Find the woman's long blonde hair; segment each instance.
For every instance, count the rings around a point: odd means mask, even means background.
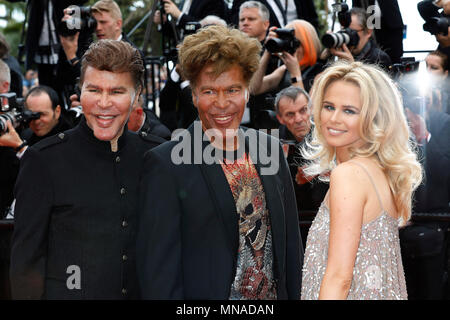
[[[320,116],[325,92],[331,83],[339,80],[351,82],[360,88],[360,96],[362,103],[359,133],[365,144],[357,149],[351,147],[350,152],[352,157],[374,157],[387,176],[397,209],[404,224],[411,216],[412,194],[422,180],[422,169],[414,152],[415,146],[410,138],[411,136],[405,115],[400,94],[396,86],[386,73],[376,66],[355,62],[339,61],[326,69],[315,81],[311,93],[313,108],[312,112],[315,126],[311,138],[302,150],[304,157],[311,161],[305,172],[311,175],[319,174],[331,170],[336,166],[335,157],[335,149],[327,144],[321,132]]]

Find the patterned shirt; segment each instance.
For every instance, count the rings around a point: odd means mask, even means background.
[[[223,160],[222,167],[231,189],[236,206],[239,222],[239,243],[236,275],[231,287],[230,300],[251,300],[276,299],[276,287],[273,278],[273,258],[270,219],[268,210],[266,204],[265,194],[261,181],[255,168],[248,155],[244,154],[242,158],[232,161]]]

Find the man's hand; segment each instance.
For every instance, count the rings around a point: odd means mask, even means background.
[[[161,19],[161,11],[160,10],[156,10],[153,18],[153,22],[158,25],[160,25],[163,20],[164,24],[167,20],[167,16],[165,15],[164,14]]]
[[[70,60],[75,58],[78,47],[78,42],[79,32],[78,32],[73,36],[64,37],[59,35],[60,41],[66,55],[67,60]]]
[[[172,15],[173,18],[177,19],[180,17],[181,13],[181,12],[175,4],[170,0],[163,0],[164,4],[164,9],[166,14],[168,14]]]
[[[450,46],[450,27],[449,25],[447,36],[442,35],[444,34],[439,33],[435,35],[436,39],[439,43],[441,46],[445,48]]]
[[[444,9],[444,13],[447,15],[450,15],[450,0],[440,0],[435,3],[436,5],[437,6]]]
[[[336,48],[330,48],[329,50],[331,54],[337,56],[338,58],[348,60],[349,62],[353,62],[355,61],[353,56],[346,44],[344,44],[340,47]]]
[[[297,52],[293,53],[295,54],[291,54],[288,52],[282,52],[279,56],[285,65],[287,69],[290,73],[291,77],[297,77],[301,75],[300,67],[299,64],[299,60],[301,60],[297,58]]]
[[[427,131],[426,123],[423,117],[411,111],[410,109],[406,108],[405,110],[406,114],[411,130],[415,136],[418,143],[421,144],[425,143],[429,134],[428,129]]]
[[[69,98],[71,102],[71,108],[72,108],[76,107],[81,106],[81,102],[79,100],[78,96],[75,94],[74,94],[69,97]]]
[[[66,55],[67,60],[70,60],[75,58],[78,47],[78,42],[79,32],[77,32],[74,36],[62,37],[64,36],[59,36],[61,44],[63,48]],[[71,13],[72,11],[71,7],[69,7],[64,9],[64,15],[62,19],[62,21],[66,21],[70,19],[73,19],[73,16],[68,13]]]
[[[0,146],[16,148],[20,146],[23,142],[10,121],[8,119],[7,124],[8,130],[9,131],[0,136]]]

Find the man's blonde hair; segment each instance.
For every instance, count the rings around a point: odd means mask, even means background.
[[[113,19],[118,20],[122,20],[122,14],[118,5],[115,1],[111,0],[99,0],[101,1],[97,1],[91,8],[92,13],[100,13],[105,12],[110,14]]]
[[[213,76],[218,76],[236,65],[241,68],[244,81],[248,85],[252,76],[257,69],[259,65],[261,45],[258,40],[251,38],[243,32],[233,28],[216,25],[212,25],[201,29],[196,33],[185,38],[179,50],[179,59],[182,72],[185,78],[190,81],[191,85],[195,88],[197,79],[203,69],[207,65],[212,66],[213,70]]]

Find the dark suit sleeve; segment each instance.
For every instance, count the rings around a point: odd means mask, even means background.
[[[301,282],[301,269],[303,265],[303,257],[304,255],[302,241],[299,224],[297,204],[293,185],[288,165],[280,145],[279,151],[280,163],[280,175],[284,185],[284,196],[286,227],[286,241],[287,247],[286,260],[286,282],[288,295],[288,299],[300,300]]]
[[[141,182],[141,188],[139,206],[139,228],[137,238],[137,269],[142,299],[183,299],[183,287],[181,261],[181,210],[177,195],[177,189],[169,168],[170,159],[164,159],[152,150],[145,154],[144,172]]]
[[[247,0],[234,0],[227,19],[227,23],[235,25],[237,28],[239,25],[239,11],[241,4],[245,2]]]
[[[308,21],[309,22],[315,27],[316,31],[318,30],[319,26],[319,22],[318,17],[315,6],[313,0],[302,0],[298,2],[296,0],[297,12],[299,19],[303,19]]]
[[[209,15],[214,15],[219,17],[219,18],[225,19],[226,9],[225,4],[223,0],[202,0],[197,3],[200,4],[201,2],[201,6],[196,9],[191,7],[189,14],[183,14],[180,19],[180,21],[176,24],[180,28],[184,28],[187,22],[199,21],[205,17]]]
[[[15,188],[16,203],[15,208],[14,229],[12,241],[11,255],[10,274],[12,294],[13,299],[38,299],[43,298],[45,289],[44,286],[45,280],[48,238],[48,227],[50,218],[52,198],[53,194],[51,186],[50,176],[46,168],[46,164],[39,154],[34,151],[33,148],[29,148],[25,153],[22,159],[19,173]]]

